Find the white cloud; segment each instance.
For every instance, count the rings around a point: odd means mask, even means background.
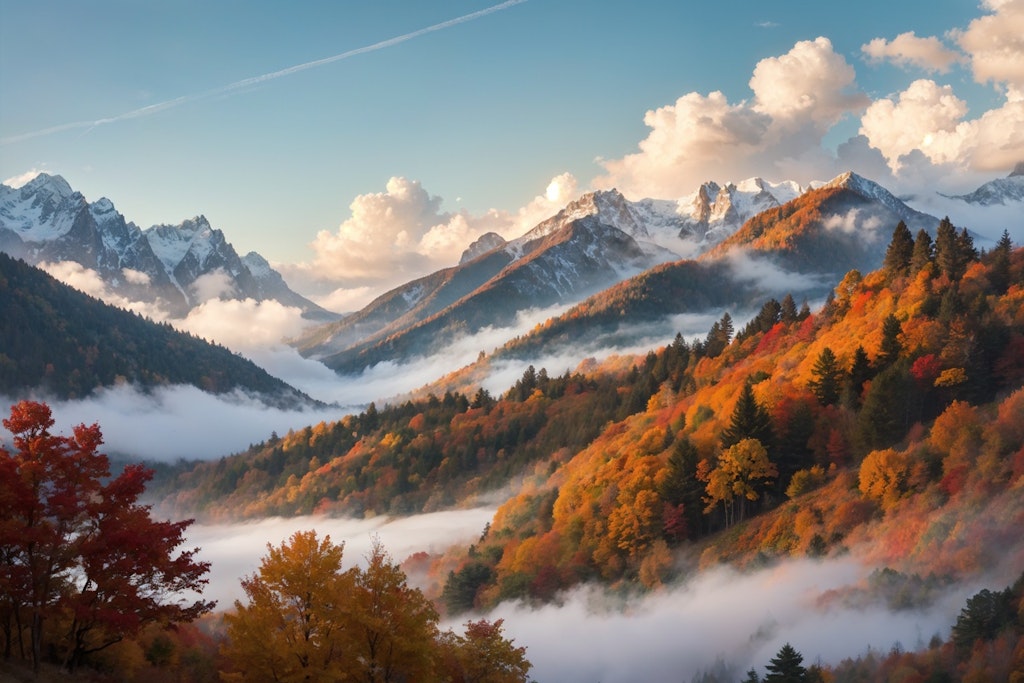
[[[993,82],[1017,93],[1016,98],[1024,97],[1024,0],[986,0],[982,5],[993,13],[974,19],[965,30],[952,33],[962,49],[968,53],[975,80],[980,83]]]
[[[6,179],[1,183],[15,189],[20,188],[38,176],[42,171],[34,168],[26,172]]]
[[[977,119],[965,120],[968,105],[954,94],[951,85],[941,86],[931,80],[921,79],[915,81],[894,100],[887,98],[872,103],[862,118],[860,131],[872,146],[883,154],[893,172],[899,172],[904,164],[906,155],[919,151],[931,164],[949,164],[964,170],[1004,170],[1024,158],[1024,101],[1006,101],[1001,107],[987,111]]]
[[[128,283],[132,284],[145,286],[150,284],[151,280],[150,276],[144,272],[128,268],[124,268],[122,271],[123,275]]]
[[[643,121],[652,130],[639,144],[639,151],[619,159],[600,161],[606,173],[595,180],[595,187],[617,187],[630,196],[680,197],[707,179],[709,167],[718,178],[741,178],[798,172],[802,177],[782,176],[804,182],[819,177],[823,165],[831,165],[820,144],[825,133],[847,113],[860,111],[868,102],[855,88],[853,68],[833,48],[828,38],[820,37],[813,41],[800,41],[785,55],[760,60],[749,82],[755,98],[731,105],[721,92],[685,94],[672,104],[647,112]]]
[[[819,276],[788,271],[771,262],[768,258],[761,257],[744,248],[734,248],[726,256],[734,277],[738,280],[755,283],[758,288],[778,293],[796,293],[822,286],[824,276]]]
[[[157,305],[144,302],[133,301],[109,289],[106,283],[97,272],[73,261],[62,261],[60,262],[40,262],[37,266],[58,280],[82,292],[111,305],[130,310],[159,322],[167,320],[167,314]],[[126,279],[130,281],[133,276],[124,270]]]
[[[876,63],[888,60],[902,67],[916,67],[935,72],[947,73],[952,65],[963,59],[961,55],[945,47],[937,37],[918,37],[911,31],[900,34],[890,42],[883,38],[876,38],[860,47],[870,61]]]
[[[477,539],[496,511],[492,508],[476,508],[465,510],[439,512],[400,518],[375,517],[370,519],[352,519],[317,517],[271,518],[243,524],[194,524],[188,529],[184,548],[201,547],[198,560],[211,562],[210,581],[204,593],[205,598],[219,600],[218,609],[229,609],[233,600],[245,598],[239,582],[242,577],[254,573],[267,551],[266,544],[279,545],[297,531],[315,529],[320,539],[328,535],[334,544],[344,544],[343,567],[365,566],[365,559],[375,534],[393,558],[400,562],[416,552],[440,553],[454,545]]]
[[[878,604],[859,610],[821,600],[830,591],[860,584],[872,570],[851,557],[824,561],[793,560],[759,572],[742,573],[726,568],[703,572],[686,584],[626,602],[593,588],[583,588],[566,595],[563,604],[531,609],[518,604],[501,604],[488,618],[505,618],[505,634],[526,647],[536,679],[568,683],[695,680],[700,674],[723,665],[736,681],[752,666],[761,671],[784,643],[789,642],[811,663],[838,664],[843,658],[861,656],[869,646],[875,652],[887,652],[898,642],[904,649],[922,646],[935,634],[945,637],[970,590],[959,585],[929,609],[893,612]]]
[[[315,254],[310,263],[275,264],[292,286],[330,310],[357,310],[383,291],[438,270],[456,265],[464,250],[486,232],[495,232],[508,239],[517,237],[555,213],[576,196],[577,184],[572,174],[564,173],[550,180],[543,193],[515,211],[492,209],[478,215],[462,210],[454,213],[442,211],[443,198],[428,193],[418,181],[395,176],[389,180],[384,192],[359,195],[350,204],[351,215],[334,231],[320,231],[310,246]]]
[[[190,287],[200,303],[218,299],[231,297],[235,292],[231,276],[222,269],[218,268],[208,273],[204,273],[195,279]]]
[[[850,235],[859,234],[865,242],[875,242],[879,239],[878,230],[883,225],[881,219],[876,216],[863,217],[860,209],[852,209],[844,214],[833,214],[824,218],[823,225],[826,229],[841,232]]]
[[[191,386],[168,386],[142,391],[129,384],[96,390],[88,399],[79,400],[47,399],[53,410],[57,431],[68,434],[74,425],[98,423],[102,429],[105,452],[156,461],[175,461],[179,459],[209,459],[245,450],[250,444],[268,438],[273,430],[281,434],[326,420],[339,420],[352,409],[329,407],[316,410],[285,410],[266,406],[256,398],[237,392],[214,396]]]
[[[191,310],[185,319],[169,321],[176,327],[221,344],[235,351],[247,354],[253,350],[281,345],[284,339],[296,336],[311,323],[301,317],[301,310],[296,307],[288,307],[274,300],[258,301],[251,299],[210,299]]]

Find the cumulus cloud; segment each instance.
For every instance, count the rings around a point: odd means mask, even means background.
[[[719,177],[736,178],[796,171],[807,177],[793,178],[804,182],[813,179],[823,160],[821,145],[823,135],[847,113],[859,111],[867,105],[867,98],[856,90],[854,70],[824,36],[811,41],[800,41],[785,55],[763,59],[757,64],[749,83],[754,99],[731,104],[721,92],[685,94],[674,103],[646,113],[643,121],[652,130],[639,145],[639,151],[619,159],[599,161],[606,172],[594,181],[597,187],[617,187],[631,196],[679,197],[691,191],[710,174]]]
[[[901,93],[873,102],[862,118],[860,132],[885,157],[890,168],[900,175],[916,161],[915,175],[929,175],[927,165],[944,165],[955,173],[1005,171],[1024,159],[1024,0],[986,0],[982,5],[989,13],[974,20],[964,30],[953,30],[948,34],[965,53],[975,80],[980,83],[992,83],[1005,95],[1004,103],[968,120],[966,103],[955,95],[950,85],[940,85],[931,80],[917,80]],[[862,48],[870,57],[894,59],[898,63],[911,63],[941,71],[953,63],[953,54],[934,39],[924,39],[904,33],[890,43],[877,38]]]
[[[195,288],[204,302],[192,309],[185,318],[174,318],[158,304],[135,301],[112,290],[97,272],[72,261],[39,263],[39,267],[64,283],[109,304],[132,311],[158,322],[166,322],[178,329],[222,345],[236,352],[244,354],[255,360],[258,355],[268,350],[283,347],[285,339],[295,337],[312,322],[302,318],[300,309],[286,306],[274,300],[261,301],[217,298],[229,293],[232,289],[222,270],[197,278]],[[148,275],[127,268],[123,271],[126,281],[135,284],[148,284]]]
[[[911,31],[897,35],[891,42],[881,38],[876,38],[863,45],[861,49],[871,62],[876,63],[888,60],[902,67],[915,67],[939,73],[947,73],[952,65],[962,60],[962,56],[956,52],[945,47],[937,37],[919,37]]]
[[[315,255],[309,263],[276,265],[289,282],[319,304],[331,310],[356,310],[370,301],[373,295],[443,268],[456,265],[463,251],[474,241],[487,232],[495,232],[508,239],[517,237],[555,213],[577,195],[577,181],[570,173],[564,173],[553,178],[544,191],[515,211],[492,209],[478,215],[467,211],[447,212],[442,210],[443,199],[428,192],[419,181],[398,177],[390,178],[383,192],[359,195],[350,204],[350,216],[342,222],[336,231],[320,231],[310,245]]]
[[[969,56],[974,77],[979,83],[994,82],[1016,92],[1014,99],[1024,98],[1024,0],[985,0],[982,5],[993,13],[974,19],[965,30],[953,34],[960,46]]]
[[[920,152],[931,164],[951,164],[955,167],[971,170],[997,170],[1009,168],[1024,157],[1024,101],[1006,101],[1001,107],[987,111],[978,119],[966,120],[967,104],[955,95],[951,86],[938,84],[928,78],[915,81],[895,99],[889,98],[880,99],[870,105],[862,118],[860,130],[872,146],[881,152],[894,172],[899,172],[912,152]]]

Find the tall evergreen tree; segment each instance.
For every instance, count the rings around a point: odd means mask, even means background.
[[[831,405],[837,402],[840,396],[844,372],[839,366],[838,361],[834,353],[829,347],[825,347],[819,355],[812,370],[813,379],[807,384],[820,404],[824,406]]]
[[[757,439],[770,453],[773,443],[773,431],[771,417],[767,410],[758,403],[754,395],[751,383],[747,381],[744,385],[731,417],[729,426],[724,430],[721,436],[721,443],[723,448],[728,448],[745,439]]]
[[[1012,250],[1012,241],[1008,232],[1005,228],[1000,239],[991,253],[991,263],[989,273],[989,280],[996,294],[1004,294],[1008,289],[1010,282],[1010,257]]]
[[[910,264],[910,273],[915,274],[932,264],[934,260],[934,251],[933,242],[931,237],[926,230],[920,229],[915,238]]]
[[[903,437],[911,422],[911,415],[913,383],[905,361],[891,365],[874,377],[866,394],[858,418],[858,427],[861,443],[865,450],[889,447]]]
[[[853,409],[859,408],[864,385],[872,376],[872,370],[870,361],[866,352],[862,346],[858,346],[854,353],[854,357],[843,388],[843,394],[844,404]]]
[[[964,274],[968,265],[978,259],[978,254],[973,244],[973,240],[965,227],[958,233],[947,216],[940,223],[936,232],[935,247],[935,260],[941,272],[954,281],[958,281]]]
[[[772,659],[766,667],[767,673],[764,679],[765,683],[802,683],[807,680],[807,671],[803,664],[803,656],[787,642]]]
[[[799,319],[799,314],[792,294],[787,293],[780,305],[780,318],[782,322],[791,323]]]
[[[882,339],[878,356],[876,360],[876,367],[880,370],[892,365],[899,357],[902,350],[902,345],[899,340],[899,336],[902,331],[901,324],[894,314],[890,314],[883,320],[882,335]]]
[[[894,230],[891,240],[884,258],[883,267],[887,275],[892,278],[907,274],[910,268],[915,245],[913,235],[901,219]]]

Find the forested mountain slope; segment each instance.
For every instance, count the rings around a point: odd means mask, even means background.
[[[0,336],[0,392],[18,396],[29,390],[60,398],[81,398],[100,388],[127,382],[147,388],[171,384],[190,384],[213,394],[238,390],[261,395],[265,400],[283,404],[311,403],[311,399],[244,358],[220,346],[106,304],[65,285],[36,268],[0,252],[0,300],[4,312]]]

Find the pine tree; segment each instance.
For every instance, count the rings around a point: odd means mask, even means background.
[[[764,679],[765,683],[803,683],[807,678],[807,671],[803,664],[803,656],[787,642],[766,667],[767,673]]]
[[[908,273],[911,265],[911,261],[915,246],[914,238],[905,224],[901,219],[896,227],[884,258],[883,267],[889,278],[894,278]]]
[[[854,353],[853,361],[844,386],[844,404],[855,409],[860,406],[864,385],[873,375],[870,361],[866,352],[862,346],[858,346]]]
[[[820,404],[824,406],[831,405],[838,401],[842,386],[843,372],[834,353],[829,347],[825,347],[819,355],[812,370],[813,379],[807,384]]]
[[[973,245],[973,240],[965,228],[958,234],[947,216],[940,223],[936,232],[935,247],[935,260],[941,272],[953,281],[957,281],[964,275],[968,264],[977,259],[978,255]]]
[[[788,324],[798,320],[799,314],[796,307],[795,301],[790,293],[787,293],[780,305],[780,320]]]
[[[728,448],[745,439],[756,439],[770,451],[773,443],[773,433],[771,417],[767,410],[758,403],[754,395],[751,383],[747,381],[744,385],[731,417],[730,424],[723,432],[721,436],[722,448]]]
[[[902,350],[902,345],[898,338],[902,331],[901,324],[894,314],[890,314],[883,320],[882,335],[882,339],[878,356],[876,359],[876,367],[880,370],[892,365],[899,357]]]
[[[916,236],[910,262],[910,274],[916,274],[933,263],[934,257],[934,251],[932,239],[928,232],[921,228]]]
[[[1005,228],[1001,237],[991,254],[991,264],[989,272],[989,280],[996,294],[1004,294],[1008,289],[1011,277],[1010,268],[1010,257],[1012,250],[1012,241],[1008,232]]]

